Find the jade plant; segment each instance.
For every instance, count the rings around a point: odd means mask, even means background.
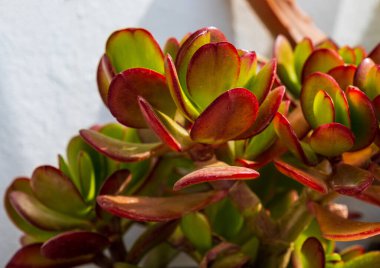
[[[330,40],[315,44],[307,37],[294,46],[283,36],[278,36],[274,44],[273,59],[267,60],[254,52],[235,48],[218,28],[207,27],[186,35],[181,41],[170,37],[162,50],[148,30],[130,27],[114,32],[107,41],[105,54],[101,57],[97,72],[98,89],[102,100],[117,122],[82,130],[68,144],[66,157],[59,155],[57,167],[43,166],[36,168],[30,178],[22,177],[14,180],[5,194],[5,207],[10,218],[24,234],[21,238],[22,248],[9,260],[8,267],[69,267],[92,262],[100,267],[167,267],[180,254],[185,254],[200,267],[296,267],[368,267],[380,264],[380,251],[366,252],[362,246],[336,248],[334,242],[361,240],[380,234],[380,222],[364,222],[354,218],[348,207],[333,202],[341,194],[380,206],[380,140],[379,131],[380,109],[380,44],[369,54],[361,47],[340,47]],[[136,225],[144,229],[133,242],[124,238],[127,233],[136,233]]]

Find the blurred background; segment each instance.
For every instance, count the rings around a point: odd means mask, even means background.
[[[180,38],[189,32],[205,26],[215,26],[221,29],[237,47],[256,51],[262,55],[271,56],[272,38],[245,0],[107,0],[52,0],[48,1],[34,0],[0,0],[0,195],[3,196],[6,188],[16,176],[30,176],[34,168],[43,164],[56,165],[57,153],[65,153],[65,147],[71,137],[77,134],[79,129],[113,120],[98,96],[95,75],[98,61],[103,52],[107,38],[114,30],[127,27],[143,27],[148,29],[162,45],[169,36]],[[346,44],[353,45],[361,44],[369,50],[380,41],[380,0],[359,1],[355,0],[297,0],[300,7],[311,16],[317,25],[340,45]],[[18,240],[20,234],[7,218],[2,207],[0,213],[0,266],[2,268],[19,246]],[[380,221],[380,214],[378,209],[356,202],[350,205],[357,211],[367,211],[364,220]]]

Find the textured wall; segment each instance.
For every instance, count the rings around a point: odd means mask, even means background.
[[[137,0],[133,1],[57,0],[42,1],[34,0],[0,0],[0,169],[1,173],[0,196],[14,177],[21,175],[29,176],[36,165],[47,164],[55,164],[57,153],[63,153],[68,140],[81,128],[112,120],[98,97],[95,82],[95,71],[98,60],[103,51],[106,39],[111,32],[118,28],[139,26],[148,28],[162,45],[168,34],[179,38],[189,31],[208,25],[220,27],[232,41],[236,41],[239,46],[268,54],[271,49],[270,36],[251,11],[244,0]],[[298,1],[316,20],[321,27],[338,40],[355,44],[363,40],[366,46],[371,46],[380,39],[379,29],[375,27],[376,23],[375,12],[379,13],[380,1],[376,0],[368,1],[360,5],[354,0],[326,1]],[[0,246],[0,267],[2,267],[18,246],[19,233],[11,224],[1,208],[0,215],[0,235],[3,242]],[[359,12],[367,15],[355,15],[357,5]]]

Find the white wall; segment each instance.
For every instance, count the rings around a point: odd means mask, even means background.
[[[247,49],[256,50],[265,54],[271,50],[270,36],[243,0],[136,0],[122,1],[110,0],[106,1],[96,0],[11,0],[0,0],[0,174],[0,196],[14,177],[22,175],[29,176],[35,167],[42,164],[55,164],[57,153],[64,153],[67,141],[81,128],[112,120],[98,97],[95,80],[95,70],[100,56],[103,52],[106,39],[112,31],[125,27],[147,27],[162,45],[168,36],[180,37],[188,32],[204,26],[214,25],[223,30],[230,40]],[[379,14],[380,0],[362,2],[360,6],[353,0],[339,0],[307,1],[298,1],[316,20],[323,29],[339,41],[350,42],[354,44],[363,41],[368,46],[374,45],[380,38],[379,29],[375,27],[375,9]],[[2,267],[18,247],[19,233],[6,218],[3,208],[0,212],[0,233],[2,242],[0,246],[0,267]],[[358,5],[363,14],[353,15]]]

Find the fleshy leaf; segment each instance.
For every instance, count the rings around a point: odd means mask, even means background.
[[[380,64],[380,43],[369,53],[368,57],[372,59],[376,64]]]
[[[339,254],[340,254],[343,261],[346,262],[347,262],[360,256],[364,254],[365,253],[365,249],[363,246],[359,245],[352,245],[354,246],[350,246],[342,250]]]
[[[255,77],[249,84],[247,88],[252,92],[253,92],[261,104],[263,102],[271,89],[274,83],[277,67],[277,63],[275,59],[272,59],[272,60],[265,64],[258,73]]]
[[[344,64],[344,60],[340,57],[338,53],[333,50],[324,48],[320,48],[313,51],[308,58],[305,63],[302,72],[302,78],[303,82],[310,74],[317,72],[321,72],[326,73],[333,68]]]
[[[337,83],[332,77],[328,75],[323,73],[318,72],[310,75],[306,78],[304,82],[302,87],[300,99],[303,113],[310,125],[314,128],[318,127],[317,115],[314,114],[313,105],[315,97],[320,90],[323,90],[331,97],[334,104],[335,112],[335,121],[341,123],[346,126],[350,127],[349,109],[348,105],[347,100],[344,93]]]
[[[370,71],[375,65],[375,64],[372,59],[368,58],[365,58],[359,65],[355,74],[354,81],[354,85],[365,91],[366,86],[367,86],[369,75],[368,75]]]
[[[203,253],[209,249],[212,245],[212,234],[211,230],[210,225],[206,217],[202,213],[198,212],[188,214],[181,219],[181,229],[188,240],[194,245],[196,249]],[[194,230],[198,230],[195,233]]]
[[[99,93],[105,105],[107,105],[108,93],[110,83],[115,74],[112,66],[106,54],[104,54],[100,60],[97,70],[97,82]]]
[[[341,57],[342,57],[343,61],[347,64],[355,64],[356,62],[356,57],[355,52],[353,48],[346,46],[342,46],[344,47],[339,48],[338,52]]]
[[[240,59],[237,50],[232,44],[225,42],[221,42],[217,43],[212,43],[204,45],[195,52],[189,64],[187,75],[187,84],[188,90],[194,101],[196,103],[203,109],[204,109],[215,99],[224,92],[234,87],[236,84],[238,78],[240,67]]]
[[[94,256],[85,256],[78,258],[72,259],[54,260],[44,257],[41,253],[40,248],[42,244],[32,244],[25,246],[16,252],[6,266],[8,268],[34,267],[43,268],[59,268],[72,267],[90,262],[91,262]]]
[[[378,251],[372,251],[374,252],[369,252],[367,253],[352,259],[344,264],[344,268],[352,268],[371,267],[375,267],[379,265],[380,263],[380,252]]]
[[[87,130],[85,129],[80,131],[81,136],[92,146],[98,151],[103,154],[113,159],[124,162],[132,162],[141,161],[145,159],[149,158],[157,153],[160,148],[160,143],[152,143],[146,144],[138,143],[126,142],[112,138],[98,132],[91,130]]]
[[[255,76],[256,75],[257,63],[257,58],[256,53],[252,51],[248,51],[238,50],[238,51],[240,58],[240,68],[238,80],[236,86],[239,87],[245,87],[251,78]]]
[[[378,185],[372,185],[364,191],[357,195],[355,197],[361,200],[369,203],[375,205],[380,206],[380,186]]]
[[[285,162],[284,161],[276,160],[275,163],[276,168],[283,174],[293,179],[310,188],[319,192],[326,194],[328,190],[325,182],[326,176],[315,169],[307,167],[299,166],[296,167]]]
[[[234,166],[230,166],[223,164],[217,163],[219,164],[210,165],[192,172],[186,175],[177,181],[174,185],[173,190],[177,191],[190,186],[196,184],[221,180],[244,180],[257,178],[260,174],[258,172],[252,169],[243,167]]]
[[[198,109],[191,99],[189,95],[187,89],[186,91],[181,87],[174,64],[169,54],[165,59],[165,68],[166,80],[172,97],[175,103],[179,110],[186,118],[192,122],[198,117],[200,113],[199,113]]]
[[[368,97],[359,89],[355,87],[351,86],[346,89],[346,94],[349,106],[351,123],[351,130],[355,137],[355,144],[352,150],[359,150],[364,148],[371,144],[375,138],[378,128],[378,124],[374,109],[372,104]]]
[[[303,244],[301,250],[303,258],[303,267],[312,268],[324,268],[325,266],[325,252],[323,247],[321,243],[317,238],[313,237],[309,237]]]
[[[337,156],[345,152],[350,150],[354,145],[355,138],[353,134],[350,129],[341,124],[337,123],[329,123],[321,126],[314,130],[310,138],[310,145],[314,151],[322,155],[330,157]]]
[[[55,231],[66,230],[74,228],[89,228],[90,223],[84,220],[79,219],[63,214],[57,212],[53,210],[48,208],[42,204],[33,196],[24,192],[18,191],[14,191],[9,194],[11,204],[22,217],[30,223],[36,226],[41,229],[51,231]]]
[[[98,253],[108,246],[109,242],[108,238],[100,234],[95,232],[83,231],[70,231],[61,234],[50,239],[44,243],[41,247],[41,254],[46,257],[50,259],[67,259],[74,258],[86,255],[94,254]]]
[[[34,194],[38,200],[48,207],[56,211],[66,214],[78,216],[82,216],[88,208],[79,192],[73,183],[59,170],[51,166],[41,166],[34,170],[31,181],[31,185]]]
[[[325,39],[325,40],[318,44],[317,47],[318,48],[324,48],[334,50],[334,51],[338,51],[338,45],[331,39]]]
[[[359,240],[374,236],[380,234],[380,223],[374,222],[360,222],[354,221],[347,219],[341,217],[315,203],[311,203],[311,208],[316,217],[322,232],[323,236],[327,239],[338,241],[352,241]]]
[[[180,47],[180,45],[177,39],[172,37],[167,40],[164,47],[164,54],[169,54],[174,61],[175,61],[178,51]]]
[[[359,65],[362,60],[367,57],[366,51],[364,47],[358,46],[359,47],[355,47],[354,50],[356,62],[355,63],[356,66]]]
[[[269,92],[269,93],[259,108],[257,117],[255,121],[251,127],[246,131],[243,134],[239,135],[239,138],[246,138],[251,137],[260,133],[269,125],[276,114],[281,104],[281,102],[285,93],[285,86],[280,86],[273,90]]]
[[[380,121],[380,95],[374,98],[372,104],[373,102],[373,107],[375,111],[378,121]]]
[[[240,248],[236,245],[231,243],[225,242],[221,242],[221,243],[217,245],[208,251],[203,258],[201,262],[199,267],[202,268],[207,268],[209,267],[209,263],[213,262],[219,255],[222,255],[223,256],[230,252],[237,252],[239,249]]]
[[[307,157],[297,136],[289,122],[283,115],[277,112],[277,113],[273,120],[274,126],[274,128],[279,138],[282,142],[297,158],[301,160],[305,163],[309,163],[309,159]]]
[[[108,96],[108,105],[111,112],[119,122],[127,126],[137,128],[144,128],[146,125],[143,115],[141,113],[137,100],[137,96],[141,96],[148,101],[154,108],[158,109],[171,117],[174,117],[176,107],[171,96],[164,76],[154,71],[142,68],[133,68],[125,71],[115,76],[110,86]]]
[[[311,39],[307,38],[305,38],[297,44],[294,50],[294,64],[296,73],[299,81],[301,81],[302,75],[302,70],[305,63],[307,59],[313,51],[313,45]]]
[[[82,151],[78,153],[78,170],[80,185],[81,183],[82,194],[87,202],[91,203],[94,200],[96,192],[96,182],[95,178],[94,165],[90,157],[86,152]]]
[[[117,73],[121,72],[128,69],[140,67],[150,69],[163,74],[164,68],[164,63],[163,61],[164,57],[159,45],[150,33],[144,29],[138,28],[127,28],[114,32],[109,38],[106,45],[106,52]]]
[[[225,191],[209,191],[211,192],[198,193],[166,197],[145,197],[123,196],[97,196],[98,204],[105,210],[120,217],[127,218],[137,221],[167,221],[177,219],[191,212],[198,211],[211,204],[220,200],[226,196],[227,192]]]
[[[107,178],[104,182],[100,189],[99,194],[100,195],[117,195],[119,194],[124,190],[131,180],[131,172],[127,169],[121,169],[116,171]]]
[[[235,88],[224,93],[211,103],[203,113],[195,121],[190,133],[191,138],[195,141],[203,143],[215,144],[222,143],[235,138],[248,129],[254,122],[256,120],[258,108],[258,102],[254,94],[243,88]]]
[[[332,176],[331,181],[332,188],[336,191],[341,194],[348,195],[352,195],[354,196],[359,195],[369,187],[374,179],[374,177],[372,173],[368,171],[364,170],[360,168],[345,164],[338,164],[335,171]]]
[[[316,95],[314,100],[313,107],[314,115],[319,115],[315,117],[315,118],[319,126],[325,124],[331,123],[334,122],[335,116],[335,110],[333,102],[330,96],[324,90],[320,90]]]
[[[341,65],[332,69],[327,73],[334,78],[339,85],[341,89],[345,90],[347,87],[354,84],[354,78],[357,67],[353,65]]]
[[[160,113],[159,111],[155,112],[151,105],[147,101],[141,97],[138,97],[139,106],[143,114],[145,119],[150,127],[164,143],[168,145],[172,149],[176,151],[180,151],[184,149],[184,147],[190,143],[190,139],[189,135],[186,130],[179,125],[175,121],[163,114],[161,114],[161,118],[167,119],[163,122],[158,115]]]

